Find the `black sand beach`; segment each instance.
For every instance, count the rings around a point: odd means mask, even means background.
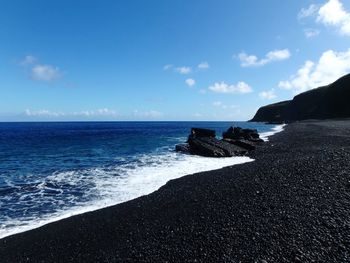
[[[257,161],[223,169],[191,175],[171,181],[154,193],[116,206],[70,218],[0,240],[0,262],[185,262],[350,262],[350,120],[339,121],[301,122],[288,125],[283,132],[270,137],[270,141],[257,149],[252,155]]]

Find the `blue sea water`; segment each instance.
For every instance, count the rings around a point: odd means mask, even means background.
[[[186,155],[174,151],[175,145],[186,141],[191,127],[199,127],[215,129],[219,135],[230,126],[234,125],[248,128],[257,128],[260,133],[270,134],[275,126],[255,123],[239,122],[80,122],[44,122],[42,123],[0,123],[0,238],[40,226],[44,224],[77,214],[93,210],[126,201],[154,191],[171,179],[177,178],[184,175],[202,171],[215,169],[234,164],[251,161],[248,157],[237,157],[217,159]]]

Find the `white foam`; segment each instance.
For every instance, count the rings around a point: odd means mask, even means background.
[[[139,157],[140,163],[150,163],[150,166],[128,167],[98,168],[89,170],[64,172],[51,175],[45,180],[56,183],[94,185],[87,191],[86,195],[90,195],[96,198],[85,203],[80,203],[76,200],[72,200],[74,206],[40,218],[29,218],[26,220],[15,220],[11,219],[0,226],[0,238],[40,227],[46,224],[76,215],[124,202],[152,192],[158,189],[170,180],[181,177],[188,174],[217,169],[227,166],[254,161],[247,157],[217,158],[209,158],[180,154],[173,152],[162,155],[145,155]],[[45,187],[45,183],[38,185],[39,189]]]
[[[40,183],[37,187],[40,192],[50,188],[47,183],[72,185],[78,188],[85,189],[84,195],[90,200],[86,202],[78,200],[73,194],[67,202],[72,206],[65,204],[68,207],[48,215],[33,216],[26,219],[16,220],[10,217],[7,221],[0,224],[0,238],[37,228],[46,224],[76,215],[114,205],[151,193],[158,189],[171,179],[175,179],[189,174],[218,169],[228,166],[255,161],[248,157],[214,158],[209,158],[180,154],[173,152],[166,154],[144,155],[138,156],[139,165],[133,166],[129,164],[123,166],[105,167],[84,170],[55,173],[47,177],[44,182]],[[285,125],[278,125],[269,132],[261,133],[261,138],[268,142],[268,137],[282,131]],[[62,206],[62,200],[57,199],[52,201],[57,203],[57,207]]]
[[[268,141],[268,137],[269,137],[275,134],[283,131],[285,126],[287,125],[285,124],[280,124],[282,125],[278,125],[271,129],[271,131],[261,133],[260,136],[260,138],[264,140],[264,141]]]

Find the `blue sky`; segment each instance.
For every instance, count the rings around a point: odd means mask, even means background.
[[[135,0],[104,1],[52,0],[9,0],[0,2],[0,121],[85,120],[247,120],[253,116],[259,106],[291,98],[297,93],[329,83],[350,71],[350,2],[343,0],[264,0],[219,0],[151,0],[147,1]]]

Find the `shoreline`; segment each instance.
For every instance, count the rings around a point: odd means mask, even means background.
[[[142,261],[146,262],[169,261],[215,261],[228,262],[245,261],[268,262],[304,262],[313,261],[346,262],[350,260],[350,189],[350,136],[350,120],[342,121],[318,121],[293,123],[288,125],[283,133],[277,134],[253,153],[254,162],[231,166],[216,170],[189,175],[170,181],[155,192],[118,205],[68,218],[33,230],[4,238],[0,240],[0,258],[5,262],[34,262],[43,261],[58,262],[121,262]]]
[[[0,240],[7,237],[36,229],[51,223],[57,222],[64,219],[74,216],[86,213],[95,211],[116,205],[132,200],[141,196],[147,195],[152,193],[156,191],[167,183],[167,181],[183,177],[190,174],[209,171],[223,168],[229,166],[255,161],[248,156],[246,157],[239,157],[221,158],[217,163],[213,163],[214,167],[213,169],[204,167],[200,169],[196,169],[187,173],[182,173],[168,178],[164,175],[164,182],[160,184],[157,184],[157,187],[153,188],[152,191],[145,192],[135,195],[131,198],[119,201],[100,201],[91,203],[87,203],[85,206],[79,207],[74,207],[58,213],[54,214],[49,218],[44,217],[36,222],[35,221],[35,225],[26,225],[17,227],[4,232],[0,234]],[[284,125],[276,125],[268,132],[263,132],[261,135],[264,140],[268,142],[268,137],[272,136],[277,133],[283,131]],[[207,158],[209,157],[193,157],[196,158]],[[213,158],[209,158],[210,162],[214,160]],[[223,162],[225,158],[228,162]]]

